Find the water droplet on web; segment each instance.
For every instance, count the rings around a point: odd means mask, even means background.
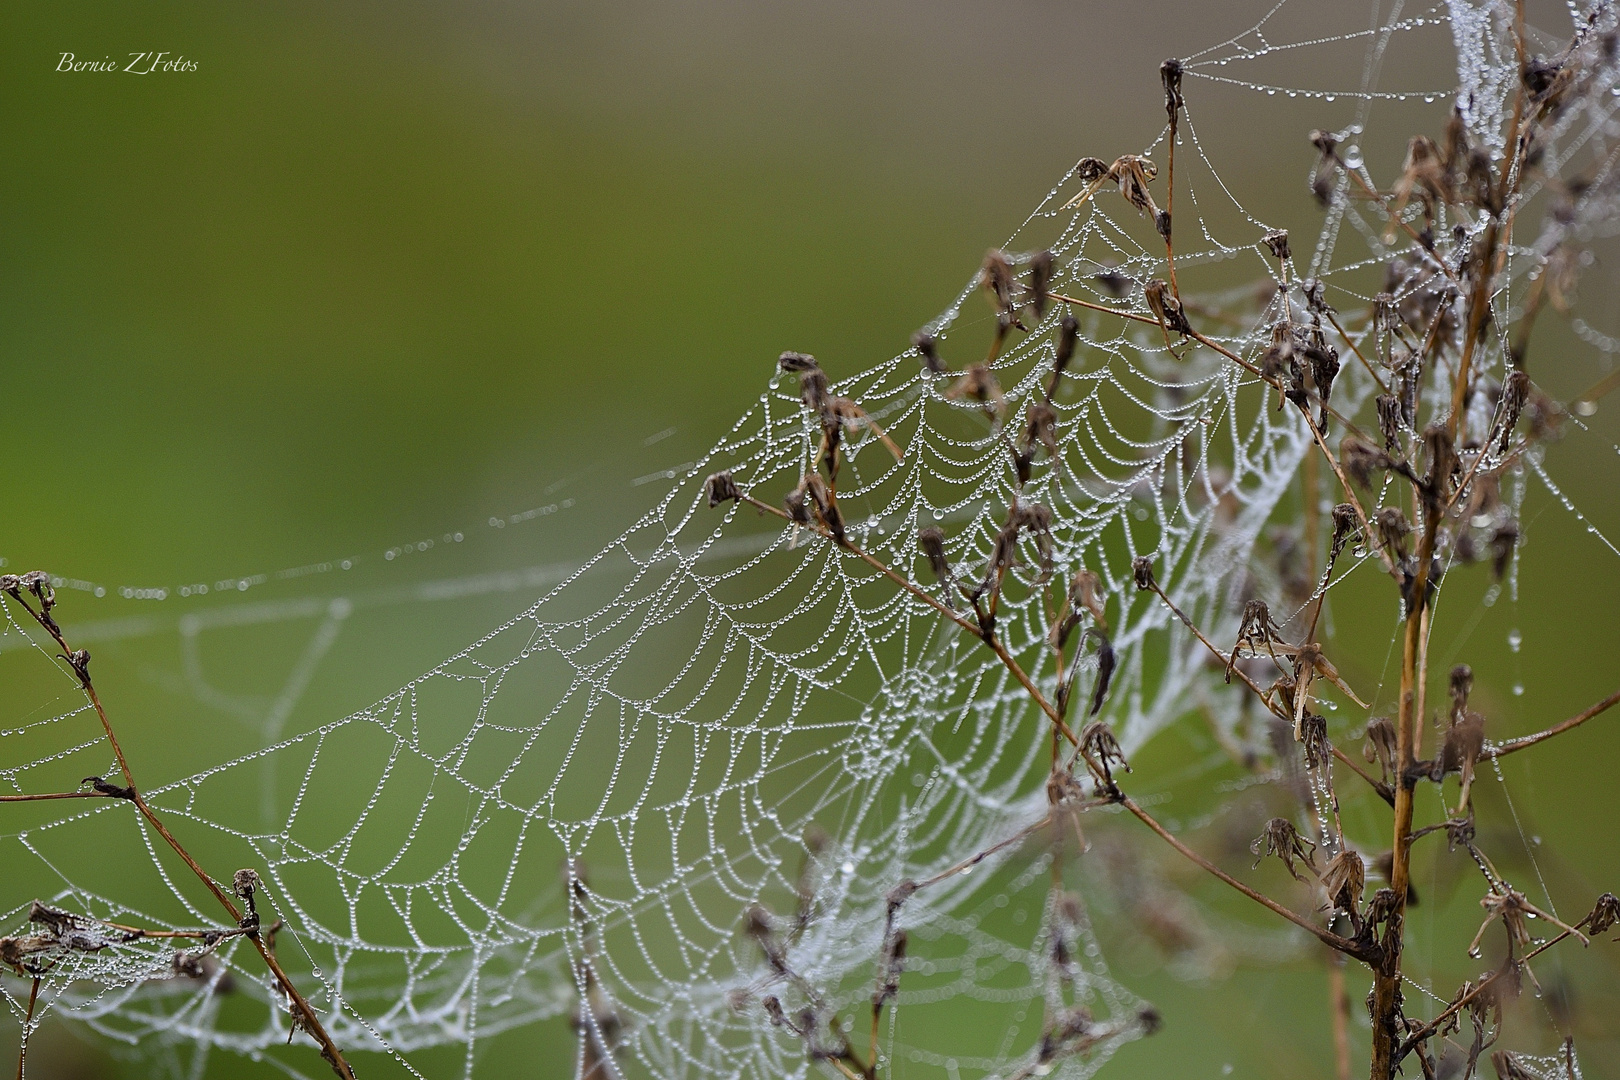
[[[1525,689],[1522,683],[1515,683],[1512,688],[1512,692],[1514,696],[1522,696]]]
[[[935,508],[932,512],[933,519],[937,521],[942,520],[944,516],[944,512],[940,508]]]
[[[1350,169],[1358,169],[1362,166],[1363,161],[1359,147],[1351,146],[1344,151],[1343,160],[1346,167]]]
[[[1482,600],[1483,605],[1486,607],[1492,607],[1500,595],[1501,589],[1499,585],[1493,584],[1487,590]]]
[[[1436,100],[1434,95],[1425,95],[1423,99],[1426,103],[1432,103]]]
[[[855,869],[853,862],[849,861],[845,861],[840,868],[842,873],[846,875],[850,875],[854,873]]]
[[[1328,102],[1332,102],[1336,99],[1336,95],[1332,94],[1328,94],[1324,96],[1324,100]]]
[[[1515,653],[1519,653],[1522,643],[1522,632],[1517,628],[1512,628],[1507,635],[1507,643],[1511,651]]]
[[[1276,88],[1268,88],[1267,91],[1268,95],[1274,96],[1276,92]]]

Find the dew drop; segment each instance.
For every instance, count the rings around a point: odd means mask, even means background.
[[[1343,158],[1345,166],[1350,169],[1358,169],[1362,166],[1363,162],[1362,156],[1359,147],[1352,146],[1346,149]]]
[[[1492,607],[1500,595],[1501,591],[1500,586],[1493,584],[1487,590],[1482,600],[1483,606],[1488,607]]]
[[[937,521],[944,519],[944,511],[936,507],[932,512],[933,519]]]
[[[1324,100],[1328,102],[1332,102],[1336,99],[1336,95],[1332,94],[1328,94],[1324,96]]]
[[[1426,103],[1432,103],[1436,100],[1434,95],[1425,95],[1423,99]]]
[[[1512,692],[1514,696],[1523,696],[1525,688],[1522,683],[1515,683],[1512,688]]]
[[[1522,633],[1517,627],[1509,631],[1507,635],[1507,644],[1512,652],[1517,653],[1520,651],[1522,643]]]
[[[1268,88],[1267,92],[1269,96],[1274,96],[1277,91],[1273,88]]]

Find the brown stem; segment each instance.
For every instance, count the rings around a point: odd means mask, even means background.
[[[1398,936],[1409,887],[1414,785],[1408,778],[1414,758],[1416,711],[1421,699],[1424,616],[1429,573],[1439,518],[1430,514],[1418,549],[1416,578],[1410,595],[1419,610],[1407,612],[1404,630],[1395,770],[1396,777],[1390,882],[1395,909],[1388,919]],[[1371,1080],[1389,1080],[1393,1075],[1397,1050],[1401,973],[1399,940],[1376,967],[1370,1010],[1372,1015],[1372,1041]]]
[[[27,1048],[31,1032],[32,1017],[36,1006],[38,993],[41,981],[40,976],[35,976],[32,981],[30,996],[21,1034],[17,1075],[18,1080],[23,1080],[24,1074]]]
[[[1485,755],[1496,758],[1530,747],[1580,725],[1620,703],[1620,690],[1573,717],[1540,732],[1510,740],[1485,749]]]
[[[241,923],[242,913],[213,878],[196,861],[150,807],[137,787],[130,767],[86,668],[76,667],[81,685],[95,710],[129,791],[128,797],[146,821],[164,840],[228,912],[233,922]],[[296,1017],[296,1023],[311,1034],[336,1075],[346,1080],[353,1080],[353,1072],[313,1008],[299,991],[255,931],[247,933],[288,999]],[[73,654],[59,629],[41,613],[24,603],[25,608],[68,654]]]
[[[1141,315],[1134,312],[1126,311],[1060,294],[1054,292],[1050,295],[1052,299],[1068,304],[1117,316],[1127,319],[1157,326],[1160,325],[1157,319]]]
[[[15,802],[26,802],[81,798],[103,798],[114,797],[98,791],[79,791],[77,792],[64,792],[8,795],[0,796],[0,803]]]
[[[1346,988],[1344,967],[1346,958],[1341,954],[1334,954],[1329,959],[1329,986],[1332,1033],[1335,1051],[1335,1080],[1351,1080],[1351,1051],[1349,1038],[1350,1000]]]
[[[1330,323],[1372,377],[1383,393],[1390,393],[1389,388],[1377,371],[1360,350],[1355,342],[1341,325],[1333,313],[1329,311],[1327,316]]]

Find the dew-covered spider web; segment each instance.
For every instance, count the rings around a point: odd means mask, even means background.
[[[892,919],[909,937],[908,959],[878,1045],[909,1077],[1088,1076],[1151,1025],[1079,906],[1051,899],[1056,847],[1003,843],[1047,816],[1052,728],[1006,664],[927,600],[969,613],[963,595],[936,578],[918,534],[938,527],[956,580],[984,580],[1012,504],[1048,507],[1051,529],[1023,535],[998,603],[995,637],[1049,699],[1061,685],[1047,644],[1066,581],[1091,572],[1106,628],[1088,613],[1076,631],[1071,716],[1089,721],[1105,630],[1115,669],[1097,710],[1128,756],[1196,709],[1234,740],[1249,739],[1236,695],[1213,693],[1223,673],[1159,601],[1133,584],[1132,559],[1148,555],[1164,592],[1217,642],[1232,642],[1245,595],[1286,595],[1286,533],[1313,432],[1253,371],[1279,319],[1310,323],[1307,280],[1372,357],[1371,296],[1411,284],[1381,277],[1409,239],[1356,193],[1360,140],[1383,109],[1401,108],[1436,130],[1455,104],[1477,145],[1498,149],[1518,70],[1504,8],[1472,0],[1343,15],[1281,3],[1255,28],[1187,58],[1174,170],[1174,269],[1190,320],[1244,364],[1183,339],[1144,299],[1144,284],[1172,276],[1155,222],[1107,184],[1076,205],[1088,173],[1077,164],[1002,245],[1021,283],[1041,250],[1053,253],[1052,292],[1089,305],[1023,306],[988,375],[975,374],[997,329],[978,274],[928,328],[946,371],[932,374],[914,347],[861,372],[822,358],[834,394],[859,408],[846,432],[835,497],[849,539],[870,561],[744,501],[711,506],[708,476],[725,470],[742,493],[775,508],[815,470],[823,429],[801,399],[801,378],[762,362],[759,399],[702,458],[679,470],[653,509],[581,567],[442,586],[539,592],[531,607],[364,710],[307,728],[287,724],[293,703],[352,611],[347,599],[201,609],[176,624],[190,680],[199,640],[257,620],[302,619],[315,628],[279,694],[250,708],[219,694],[219,709],[247,708],[262,724],[266,746],[145,792],[154,809],[220,881],[246,866],[263,878],[258,908],[281,960],[345,1050],[385,1052],[404,1068],[425,1048],[464,1047],[466,1074],[478,1074],[480,1042],[513,1027],[568,1015],[578,1029],[576,1075],[771,1078],[827,1074],[795,1027],[802,1010],[854,1018],[857,1046]],[[8,891],[4,932],[49,937],[18,971],[40,975],[35,1021],[54,1009],[134,1046],[177,1075],[202,1070],[210,1052],[264,1056],[295,1076],[326,1071],[242,937],[182,944],[116,930],[220,926],[220,911],[122,799],[6,806],[6,874],[72,919],[29,923],[29,898]],[[1339,171],[1312,223],[1275,219],[1222,179],[1220,149],[1200,140],[1203,101],[1217,89],[1260,111],[1275,96],[1336,103]],[[75,790],[81,777],[118,775],[94,714],[72,680],[37,691],[38,708],[0,733],[3,793]],[[1599,164],[1560,230],[1612,229],[1616,96],[1598,94],[1549,126],[1548,157]],[[1345,416],[1367,418],[1375,379],[1332,334],[1342,366],[1323,425],[1336,442]],[[1044,1018],[1085,1008],[1094,1045],[1046,1065],[1037,1061]],[[1552,54],[1577,32],[1613,35],[1609,8],[1576,3],[1536,41]],[[1086,156],[1146,155],[1158,168],[1148,191],[1167,209],[1168,131],[1126,147],[1076,146]],[[1390,50],[1457,56],[1456,70],[1383,70]],[[55,652],[14,605],[0,646]],[[1499,301],[1505,319],[1539,251],[1523,241]],[[1050,381],[1065,312],[1078,318],[1078,346],[1061,379]],[[1279,158],[1306,184],[1314,152],[1289,128]],[[1028,432],[1030,410],[1052,387],[1052,452]],[[3,986],[14,1017],[27,1015],[32,979],[7,974]],[[129,904],[127,882],[156,877],[165,905]],[[1291,258],[1277,259],[1262,237],[1292,225]],[[1508,506],[1544,471],[1534,450]],[[982,1031],[960,1025],[964,1000],[988,1017]],[[1348,82],[1312,82],[1320,55]],[[905,881],[930,883],[893,908],[890,893]],[[1499,381],[1506,371],[1500,349],[1482,361]],[[1615,85],[1612,53],[1597,76]]]

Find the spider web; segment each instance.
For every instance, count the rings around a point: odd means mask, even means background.
[[[283,733],[293,704],[351,612],[345,602],[299,601],[182,620],[183,644],[232,620],[317,619],[319,627],[263,720],[268,746],[145,793],[206,867],[258,869],[264,920],[282,919],[277,953],[345,1049],[386,1051],[407,1068],[414,1050],[461,1045],[471,1076],[480,1039],[553,1016],[576,1018],[581,1072],[605,1042],[618,1048],[597,1075],[756,1078],[811,1075],[804,1042],[763,1012],[764,994],[846,1011],[869,1000],[894,886],[933,878],[1045,816],[1050,729],[1006,667],[915,595],[816,536],[738,504],[710,509],[704,477],[726,469],[744,491],[774,506],[814,467],[819,433],[791,377],[775,375],[749,411],[633,527],[557,583],[554,569],[447,588],[547,590],[529,609],[368,708],[309,730]],[[838,497],[852,542],[940,599],[917,533],[938,525],[959,576],[981,576],[1015,497],[1049,506],[1055,581],[1087,569],[1099,577],[1118,669],[1100,712],[1129,755],[1202,701],[1230,733],[1240,721],[1196,644],[1132,584],[1131,559],[1150,555],[1166,593],[1217,640],[1232,640],[1244,588],[1278,591],[1254,550],[1281,513],[1312,437],[1296,410],[1277,411],[1255,376],[1204,348],[1177,357],[1160,326],[1082,310],[1079,350],[1055,397],[1060,461],[1040,459],[1020,492],[1008,450],[1053,364],[1060,312],[1050,311],[993,361],[1004,410],[949,395],[950,377],[929,375],[910,351],[833,383],[904,449],[899,461],[871,434],[850,440]],[[119,934],[95,920],[165,928],[217,925],[215,913],[120,801],[54,804],[9,839],[13,880],[61,882],[47,902],[75,913],[79,946],[56,951],[34,1019],[55,1008],[162,1059],[176,1075],[201,1070],[211,1049],[265,1057],[295,1076],[320,1074],[314,1054],[270,1053],[290,1038],[288,1012],[239,938],[185,951]],[[1054,1075],[1086,1077],[1141,1031],[1138,1000],[1112,974],[1084,912],[1063,915],[1047,900],[1052,854],[1009,846],[917,893],[897,915],[913,946],[881,1047],[915,1076],[1004,1076],[1030,1064],[1043,1012],[1070,1000],[1088,1007],[1104,1036],[1090,1054],[1058,1062]],[[1176,160],[1178,272],[1188,284],[1230,259],[1278,280],[1259,236],[1275,226],[1241,204],[1205,157],[1195,79],[1357,104],[1346,163],[1375,103],[1454,100],[1479,143],[1498,140],[1518,68],[1499,8],[1456,0],[1408,15],[1400,4],[1365,28],[1313,37],[1280,36],[1281,3],[1254,29],[1187,59],[1188,103]],[[1169,273],[1153,226],[1111,191],[1069,209],[1080,183],[1071,169],[1003,247],[1056,256],[1056,292],[1151,319],[1140,283]],[[17,792],[70,789],[81,775],[111,773],[89,706],[74,701],[0,733],[0,781]],[[1368,272],[1391,257],[1385,222],[1358,210],[1342,175],[1319,236],[1288,271],[1324,281],[1330,302],[1369,303]],[[997,615],[998,637],[1039,686],[1055,687],[1039,563],[1027,549]],[[1421,33],[1456,44],[1460,90],[1381,90],[1380,65],[1392,41]],[[1364,51],[1359,86],[1290,88],[1255,73],[1308,49]],[[992,330],[973,279],[929,327],[956,368],[980,357]],[[1274,290],[1243,307],[1230,293],[1206,298],[1212,307],[1248,312],[1214,338],[1234,353],[1256,358],[1286,302]],[[1553,127],[1549,155],[1606,154],[1613,107],[1570,114]],[[773,914],[794,978],[773,970],[743,926],[755,905]],[[1354,416],[1375,387],[1365,371],[1347,363],[1333,403]],[[171,904],[148,911],[119,902],[130,876],[156,876]],[[966,1033],[929,1018],[967,999],[999,1019]],[[1077,959],[1065,982],[1051,960],[1056,934]],[[28,984],[6,980],[9,1008],[23,1018]],[[1614,219],[1597,195],[1582,211],[1589,228]],[[1099,675],[1094,652],[1080,659],[1080,699]],[[39,645],[13,620],[0,647]],[[250,992],[251,1008],[216,992],[227,979]],[[1572,6],[1573,22],[1614,17]],[[141,858],[108,858],[115,839]],[[26,927],[26,900],[3,921]],[[1164,136],[1145,149],[1163,168]],[[1346,226],[1361,246],[1341,256]]]

